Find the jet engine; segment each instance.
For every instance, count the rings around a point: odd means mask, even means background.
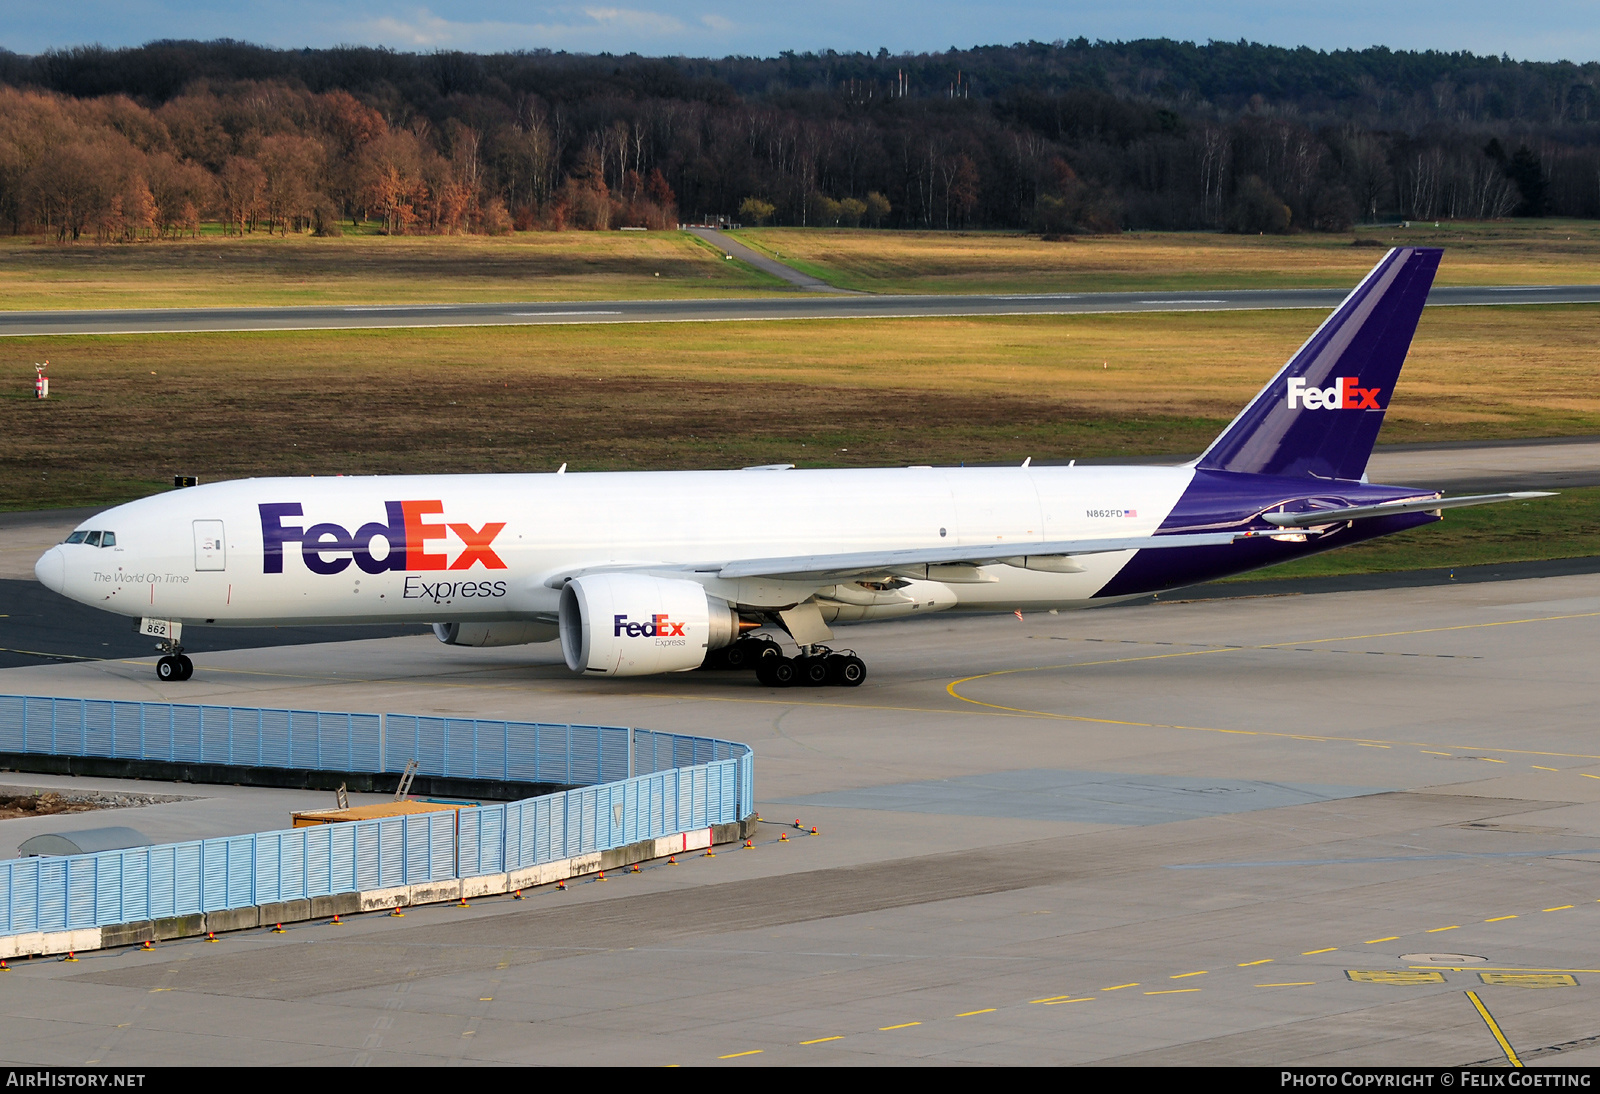
[[[572,672],[624,676],[691,670],[701,665],[708,651],[730,645],[740,634],[739,614],[726,601],[711,596],[697,582],[632,573],[599,573],[572,579],[563,590],[559,607],[559,629],[565,661]]]
[[[454,622],[433,624],[434,633],[440,642],[451,645],[482,647],[515,645],[550,641],[558,637],[558,629],[554,624],[532,621],[485,622]]]

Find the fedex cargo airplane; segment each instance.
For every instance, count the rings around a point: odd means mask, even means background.
[[[1364,472],[1440,259],[1438,249],[1392,249],[1200,457],[1182,466],[797,470],[788,465],[714,471],[251,479],[188,488],[118,506],[92,518],[37,561],[35,574],[45,586],[74,600],[137,619],[139,632],[159,639],[161,679],[186,680],[194,670],[180,643],[184,627],[427,622],[447,645],[492,646],[559,640],[568,667],[577,674],[627,676],[707,668],[753,668],[765,685],[859,685],[866,671],[859,657],[829,648],[834,625],[951,611],[988,612],[1093,606],[1223,577],[1438,521],[1444,508],[1539,496],[1536,492],[1444,498],[1435,489],[1369,484]],[[793,657],[773,637],[780,632],[799,648]]]

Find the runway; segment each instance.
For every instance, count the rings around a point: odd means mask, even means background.
[[[305,927],[86,956],[79,963],[21,962],[9,974],[0,1057],[17,1064],[821,1064],[1503,1064],[1503,1050],[1464,993],[1476,991],[1524,1063],[1600,1064],[1600,751],[1592,736],[1600,574],[1417,589],[1148,604],[1058,615],[934,618],[843,631],[871,668],[857,691],[769,690],[727,673],[600,681],[571,677],[551,646],[464,650],[417,637],[204,654],[190,683],[159,685],[146,658],[0,670],[0,691],[328,709],[471,713],[691,730],[751,742],[763,825],[755,846],[554,891]],[[116,823],[157,822],[165,804],[118,812]]]
[[[794,294],[745,299],[642,300],[598,302],[546,302],[413,305],[0,312],[0,337],[254,331],[621,323],[714,322],[837,319],[863,319],[1285,309],[1333,309],[1348,295],[1346,288],[943,296]],[[1528,287],[1433,287],[1428,306],[1473,306],[1600,303],[1600,285]]]

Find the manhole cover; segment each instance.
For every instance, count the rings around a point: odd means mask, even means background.
[[[1488,961],[1486,957],[1473,955],[1442,953],[1412,953],[1399,955],[1399,960],[1415,964],[1431,964],[1453,966],[1475,963],[1482,963]]]

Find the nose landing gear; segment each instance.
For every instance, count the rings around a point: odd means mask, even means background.
[[[164,641],[157,646],[164,655],[157,661],[156,672],[159,679],[164,682],[175,681],[185,681],[193,677],[194,667],[192,660],[183,654],[182,647],[169,641]]]

